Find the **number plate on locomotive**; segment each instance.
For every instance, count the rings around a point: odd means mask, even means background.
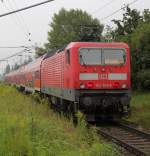
[[[102,80],[107,80],[108,78],[108,74],[99,74],[99,79]]]

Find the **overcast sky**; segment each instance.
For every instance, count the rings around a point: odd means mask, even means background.
[[[122,17],[122,15],[123,11],[121,11],[107,19],[101,20],[102,19],[116,10],[129,3],[133,1],[134,0],[73,0],[56,0],[54,1],[49,3],[41,6],[12,15],[0,18],[0,46],[12,46],[29,45],[33,45],[36,43],[41,46],[42,44],[46,42],[47,38],[47,33],[49,29],[49,24],[52,20],[53,14],[56,13],[63,7],[68,10],[72,8],[76,8],[81,9],[86,11],[94,17],[97,17],[101,22],[102,23],[106,25],[107,24],[112,25],[111,20],[116,18],[117,19]],[[21,8],[35,3],[45,1],[43,0],[3,0],[4,2],[0,2],[0,14],[2,14],[18,8]],[[138,0],[137,2],[132,5],[131,4],[131,8],[135,8],[141,11],[146,8],[150,8],[150,0]],[[0,59],[4,58],[19,51],[21,49],[15,50],[17,49],[1,49],[0,47]],[[28,33],[29,31],[31,34],[31,42],[28,41],[29,36]],[[106,6],[107,5],[110,1],[110,4]]]

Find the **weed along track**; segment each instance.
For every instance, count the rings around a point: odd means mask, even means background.
[[[150,156],[150,134],[137,129],[133,127],[126,124],[120,123],[115,123],[115,125],[103,126],[98,126],[97,129],[98,133],[105,137],[107,139],[112,141],[120,146],[124,147],[126,149],[133,154],[140,156]]]

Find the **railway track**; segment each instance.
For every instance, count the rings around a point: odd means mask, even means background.
[[[110,140],[129,151],[129,152],[138,156],[150,156],[150,134],[137,129],[138,128],[133,127],[130,125],[122,123],[116,123],[108,126],[98,126],[97,129],[98,133],[99,133],[106,138]]]

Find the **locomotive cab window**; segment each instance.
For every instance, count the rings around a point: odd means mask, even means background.
[[[115,49],[103,48],[105,49],[97,48],[83,48],[79,49],[79,63],[82,65],[121,65],[125,64],[126,60],[126,57],[125,50],[121,49]]]
[[[70,64],[70,50],[68,49],[66,53],[66,56],[67,64]]]
[[[103,60],[102,58],[103,65],[121,65],[125,64],[126,60],[126,58],[125,51],[122,49],[103,49],[102,52],[102,56]]]
[[[101,65],[101,59],[102,61],[101,56],[102,58],[101,53],[101,49],[97,48],[83,48],[79,50],[79,61],[81,65]]]

